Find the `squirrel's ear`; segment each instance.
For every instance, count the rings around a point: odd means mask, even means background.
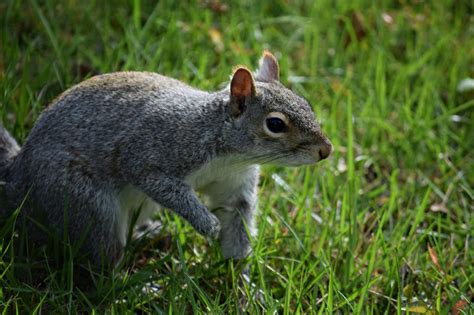
[[[234,72],[232,78],[230,87],[231,95],[231,112],[233,116],[239,116],[246,108],[245,103],[247,99],[256,95],[255,83],[253,77],[251,73],[247,68],[243,67],[238,67]]]
[[[259,68],[256,73],[256,80],[265,82],[278,81],[279,79],[279,67],[277,59],[268,51],[264,51],[263,55],[260,60],[259,64]]]

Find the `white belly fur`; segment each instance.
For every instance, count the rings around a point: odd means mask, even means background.
[[[125,245],[132,221],[134,218],[134,214],[140,211],[136,220],[135,225],[141,225],[153,215],[159,208],[158,204],[144,193],[130,185],[126,187],[121,191],[119,196],[121,205],[118,222],[118,231],[122,244]]]
[[[221,157],[213,160],[203,166],[190,174],[186,178],[186,182],[193,187],[194,190],[206,193],[210,185],[217,182],[232,182],[239,181],[243,178],[242,174],[246,172],[251,163],[242,161],[242,158],[236,157]]]

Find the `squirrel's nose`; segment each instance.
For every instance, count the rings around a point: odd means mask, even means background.
[[[325,139],[321,145],[320,144],[318,152],[320,160],[326,159],[331,153],[333,149],[333,147],[330,141],[326,139]]]

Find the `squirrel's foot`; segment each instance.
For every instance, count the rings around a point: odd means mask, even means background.
[[[219,235],[221,228],[220,222],[218,218],[213,214],[209,213],[208,217],[204,220],[200,220],[199,224],[195,227],[198,232],[204,236],[209,237],[213,239],[217,239]]]

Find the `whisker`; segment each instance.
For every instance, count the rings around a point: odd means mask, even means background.
[[[262,155],[255,157],[246,157],[234,164],[232,164],[233,169],[232,170],[232,174],[237,174],[242,173],[246,171],[250,165],[257,164],[269,164],[274,161],[284,158],[291,155],[293,153],[289,153],[285,152],[283,154],[269,155]]]
[[[231,166],[231,171],[230,169],[231,174],[238,174],[246,172],[251,165],[259,164],[258,165],[266,164],[270,164],[276,161],[280,160],[284,160],[298,153],[308,153],[298,147],[297,148],[269,155],[270,154],[262,154],[255,156],[243,157],[235,162],[230,162],[228,166]]]

